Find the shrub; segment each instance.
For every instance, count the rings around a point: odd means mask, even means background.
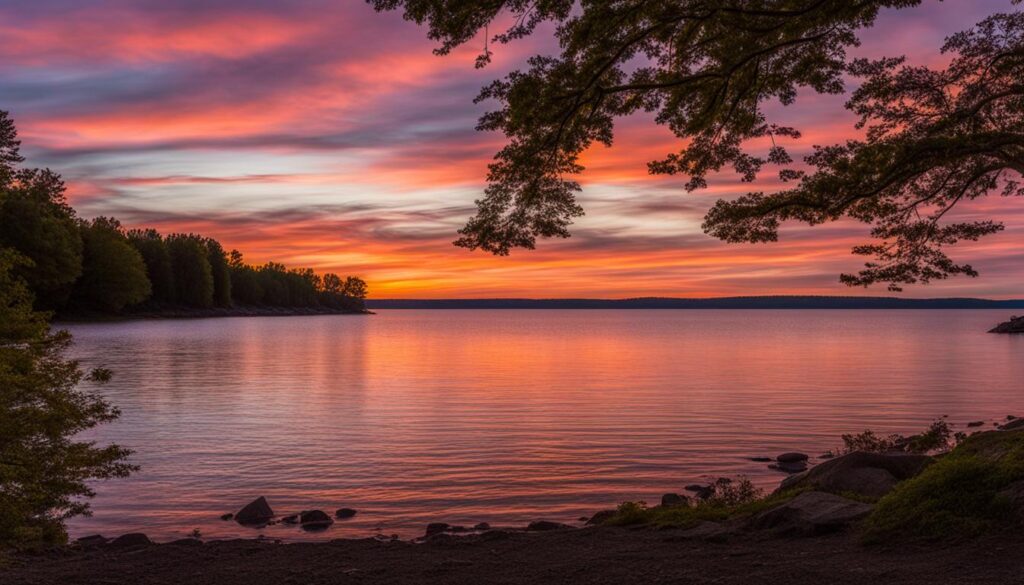
[[[884,542],[909,539],[942,539],[971,537],[984,531],[1018,524],[1020,517],[1008,488],[1024,479],[1024,431],[992,431],[973,435],[916,477],[901,483],[891,492],[881,499],[865,524],[865,539],[869,542]]]

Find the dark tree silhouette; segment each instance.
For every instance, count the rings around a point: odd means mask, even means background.
[[[871,63],[848,60],[847,49],[858,44],[857,31],[873,24],[882,8],[898,9],[918,5],[921,0],[688,0],[626,1],[597,0],[578,6],[571,0],[511,0],[488,2],[449,0],[368,0],[379,10],[403,10],[406,18],[429,26],[429,37],[440,42],[439,55],[471,40],[500,18],[512,26],[488,39],[477,63],[481,67],[491,59],[490,43],[507,43],[530,34],[543,22],[555,23],[560,55],[531,57],[528,70],[514,72],[482,89],[477,101],[496,100],[501,107],[482,116],[477,129],[502,131],[509,140],[490,166],[486,193],[455,244],[505,255],[514,247],[534,248],[537,237],[568,237],[568,225],[583,212],[574,197],[580,185],[569,177],[582,171],[578,156],[594,143],[612,144],[614,119],[640,111],[652,112],[686,144],[682,149],[648,165],[651,172],[686,175],[688,190],[705,187],[708,175],[730,166],[748,182],[767,164],[787,166],[793,161],[776,137],[799,137],[799,130],[769,122],[761,107],[769,99],[792,105],[800,87],[831,95],[844,92],[843,74],[868,77],[849,105],[874,126],[865,142],[820,149],[806,161],[820,170],[810,175],[785,167],[779,173],[784,180],[802,179],[800,188],[773,197],[756,192],[734,203],[719,203],[707,217],[706,230],[728,241],[767,241],[775,238],[779,220],[794,219],[817,223],[846,215],[872,223],[884,243],[854,250],[880,257],[860,275],[842,277],[849,284],[926,281],[956,273],[973,274],[972,268],[950,262],[940,246],[992,232],[995,224],[938,226],[946,208],[1000,186],[1012,192],[1020,169],[991,163],[1019,155],[1021,97],[1013,80],[1020,80],[1019,15],[995,16],[971,32],[951,37],[945,49],[962,55],[947,71],[931,72],[918,68],[897,70],[899,59]],[[925,221],[902,209],[933,190],[937,193],[912,208],[938,207]],[[748,140],[768,137],[775,144],[764,154],[753,154],[744,146]],[[900,177],[891,177],[895,153],[904,161],[921,154]],[[947,181],[942,172],[970,163]]]
[[[816,170],[810,174],[792,170],[785,178],[801,180],[797,188],[770,194],[752,193],[733,202],[720,201],[708,214],[704,228],[713,235],[732,242],[775,241],[780,221],[791,219],[816,224],[846,216],[874,225],[872,233],[881,243],[856,247],[854,253],[876,257],[859,275],[842,275],[842,281],[855,286],[887,281],[891,290],[900,290],[900,284],[923,283],[957,274],[978,275],[969,264],[955,264],[941,248],[962,240],[974,240],[1003,229],[1003,225],[990,220],[942,224],[942,220],[957,204],[991,194],[1024,196],[1021,178],[1024,173],[1024,13],[993,15],[972,30],[949,37],[942,51],[957,55],[946,69],[904,66],[899,58],[852,63],[851,71],[867,78],[847,105],[861,117],[860,126],[867,127],[867,139],[816,150],[807,160]]]
[[[82,273],[82,245],[73,210],[65,201],[64,184],[59,175],[48,170],[18,167],[23,160],[20,154],[15,126],[6,111],[0,110],[0,227],[0,245],[16,249],[29,261],[18,265],[17,274],[26,280],[35,293],[37,303],[44,309],[60,308],[67,300],[73,284]]]
[[[208,308],[213,306],[214,294],[214,283],[212,269],[208,257],[208,251],[204,238],[194,234],[170,234],[166,239],[167,245],[173,268],[176,296],[178,302],[191,307]]]
[[[228,307],[232,306],[231,277],[228,256],[219,242],[210,238],[205,238],[205,243],[207,250],[207,258],[211,268],[211,274],[213,281],[213,302],[216,307]]]
[[[167,246],[162,236],[155,229],[137,229],[127,232],[128,240],[141,254],[146,265],[147,272],[152,288],[152,298],[155,302],[170,304],[176,302],[173,273],[173,269]]]
[[[66,359],[65,352],[71,341],[69,333],[51,331],[45,314],[33,311],[31,293],[22,279],[15,276],[15,266],[28,260],[8,248],[0,247],[0,546],[28,542],[60,542],[66,539],[62,521],[70,517],[89,513],[88,498],[94,495],[91,484],[94,480],[126,476],[136,468],[125,461],[130,452],[116,445],[102,446],[77,438],[81,432],[118,417],[118,411],[97,395],[80,386],[85,377],[77,362]],[[107,375],[95,375],[93,379],[106,379]]]
[[[152,289],[147,275],[146,265],[141,255],[129,242],[120,224],[116,219],[100,217],[88,222],[81,222],[80,229],[84,246],[82,276],[76,281],[73,296],[75,303],[88,307],[117,313],[127,306],[137,304],[149,298]]]

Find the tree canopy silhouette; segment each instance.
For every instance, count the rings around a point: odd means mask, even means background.
[[[961,274],[977,274],[970,266],[953,263],[941,247],[1002,229],[997,222],[941,224],[942,218],[958,203],[995,191],[1007,195],[1020,195],[1024,62],[1021,14],[993,15],[970,31],[952,36],[942,49],[955,57],[945,70],[906,66],[900,57],[870,61],[849,59],[846,50],[859,44],[858,31],[875,23],[881,9],[902,9],[920,4],[920,0],[691,0],[627,1],[597,0],[577,6],[573,0],[509,0],[489,2],[450,0],[369,0],[377,10],[403,10],[406,18],[429,27],[428,37],[441,42],[435,52],[442,55],[507,21],[508,27],[486,39],[477,67],[491,61],[491,46],[528,36],[542,23],[554,23],[561,54],[529,58],[529,66],[483,88],[476,101],[496,100],[501,107],[482,116],[477,129],[502,131],[509,139],[489,168],[487,190],[455,245],[506,255],[515,247],[534,248],[537,237],[567,237],[569,224],[584,212],[575,199],[581,185],[571,177],[583,171],[578,156],[594,143],[612,144],[614,119],[645,110],[683,141],[682,149],[648,165],[650,172],[688,176],[687,191],[706,187],[709,175],[729,167],[750,183],[767,163],[780,166],[780,179],[800,182],[796,188],[770,194],[756,191],[734,201],[720,201],[709,213],[703,228],[712,235],[731,242],[775,241],[780,221],[795,220],[816,224],[848,216],[871,224],[880,243],[856,247],[853,252],[877,257],[858,275],[843,275],[842,281],[855,286],[888,281],[891,287]],[[777,137],[799,138],[799,130],[770,121],[762,106],[770,100],[792,105],[801,87],[825,94],[844,93],[844,74],[864,79],[846,106],[860,116],[867,138],[815,150],[798,169]],[[768,137],[774,146],[756,154],[747,142]]]

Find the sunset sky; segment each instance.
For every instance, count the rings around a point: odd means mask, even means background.
[[[711,296],[765,294],[866,294],[838,283],[838,273],[857,271],[864,260],[849,254],[850,246],[867,241],[868,225],[849,223],[820,227],[786,226],[778,244],[726,245],[701,233],[702,216],[717,198],[744,194],[749,188],[730,172],[714,177],[706,191],[686,194],[682,178],[649,177],[645,163],[678,149],[675,137],[643,116],[621,121],[613,148],[596,147],[585,154],[582,198],[588,216],[577,221],[571,240],[542,241],[536,251],[517,250],[504,259],[450,245],[481,192],[487,163],[504,141],[501,135],[473,131],[478,116],[490,106],[471,103],[480,86],[523,64],[528,55],[553,51],[549,28],[513,45],[497,47],[494,64],[480,71],[472,66],[483,40],[446,57],[434,57],[424,31],[395,13],[378,14],[360,0],[19,0],[0,3],[0,105],[16,120],[30,165],[57,169],[68,181],[70,200],[82,216],[114,215],[127,225],[203,233],[245,253],[249,262],[276,261],[364,277],[374,298]],[[951,250],[954,259],[971,261],[983,276],[908,288],[905,296],[1024,297],[1024,204],[994,196],[961,209],[960,216],[995,217],[1008,225],[1003,233]],[[865,32],[858,56],[908,55],[913,63],[943,63],[942,38],[1010,5],[1009,0],[926,0],[920,7],[882,15],[877,26]],[[777,122],[802,129],[804,138],[789,143],[795,155],[854,136],[853,117],[841,109],[844,98],[803,94],[794,107],[770,106]],[[778,188],[769,169],[755,189]],[[884,286],[867,290],[867,294],[886,294]]]

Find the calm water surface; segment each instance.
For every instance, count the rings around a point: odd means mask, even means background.
[[[601,311],[595,310],[387,311],[370,316],[247,318],[73,325],[77,354],[86,365],[112,367],[116,378],[100,390],[123,410],[122,420],[98,430],[93,437],[133,447],[142,470],[133,478],[99,484],[93,517],[73,520],[71,536],[142,531],[158,539],[179,538],[197,528],[208,538],[264,535],[286,539],[360,537],[377,533],[419,536],[427,522],[518,524],[541,518],[568,522],[625,500],[657,501],[661,494],[709,476],[744,474],[765,487],[773,487],[782,476],[746,458],[797,449],[815,454],[836,446],[841,432],[912,432],[946,413],[954,423],[1024,414],[1024,338],[986,334],[986,329],[1009,316],[1004,311]],[[356,507],[360,514],[317,536],[281,524],[256,531],[217,518],[264,494],[279,515],[315,508]]]

